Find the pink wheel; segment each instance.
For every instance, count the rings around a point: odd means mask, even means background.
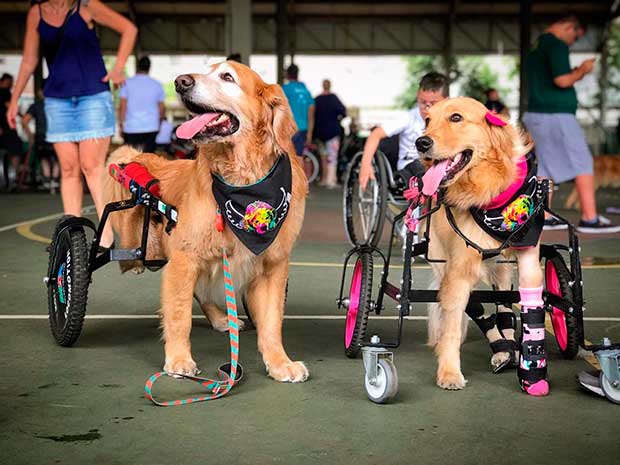
[[[551,308],[551,319],[556,341],[559,349],[563,357],[569,359],[573,359],[577,354],[579,347],[581,328],[575,317],[555,307]],[[546,291],[551,294],[558,296],[570,301],[573,301],[572,291],[569,284],[571,278],[568,270],[563,260],[559,255],[546,259],[545,266],[545,277]]]
[[[344,344],[347,357],[354,358],[359,354],[366,329],[371,302],[372,276],[373,267],[372,254],[369,252],[361,252],[356,261],[351,281],[348,306],[345,324]]]

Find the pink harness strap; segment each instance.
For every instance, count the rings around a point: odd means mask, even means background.
[[[527,161],[524,155],[517,161],[517,177],[507,189],[494,198],[486,205],[482,208],[488,210],[501,207],[508,202],[521,187],[527,173]]]

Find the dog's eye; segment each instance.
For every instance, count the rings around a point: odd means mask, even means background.
[[[219,74],[220,79],[221,79],[224,81],[233,83],[235,82],[234,78],[230,73],[226,72]]]
[[[457,113],[455,113],[450,116],[450,121],[455,123],[463,121],[463,116]]]

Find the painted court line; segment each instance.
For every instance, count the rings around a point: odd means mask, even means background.
[[[48,244],[51,242],[51,238],[45,237],[33,232],[31,229],[35,225],[62,217],[64,213],[58,213],[0,227],[0,233],[14,229],[17,233],[26,238],[33,241]],[[289,266],[304,267],[333,268],[342,268],[342,264],[335,262],[292,261]],[[582,269],[620,269],[620,263],[616,264],[588,265],[582,264]],[[94,205],[89,205],[82,208],[82,213],[86,215],[94,213],[95,209]],[[414,267],[420,269],[430,269],[430,265],[426,264],[413,264]],[[403,265],[390,265],[389,269],[400,269]],[[382,265],[377,264],[373,268],[382,268]],[[349,264],[348,267],[353,267],[353,264]]]
[[[60,218],[65,214],[63,213],[57,213],[37,218],[16,223],[0,227],[0,232],[4,232],[13,229],[15,229],[21,226],[34,225],[48,221]],[[88,205],[82,209],[82,214],[92,214],[95,210],[94,205]]]
[[[138,314],[132,315],[112,314],[108,315],[102,314],[85,315],[85,319],[97,319],[106,320],[123,319],[127,320],[154,319],[158,319],[160,315],[152,314]],[[294,320],[343,320],[347,317],[344,315],[285,315],[283,319]],[[17,315],[0,315],[0,320],[31,320],[48,319],[48,315],[44,314],[19,314]],[[597,322],[620,322],[620,317],[584,317],[584,321]],[[399,316],[383,316],[371,315],[370,318],[380,320],[397,320]],[[427,320],[428,316],[406,316],[405,320]],[[204,319],[204,315],[193,315],[192,319]],[[245,318],[243,315],[239,317]]]

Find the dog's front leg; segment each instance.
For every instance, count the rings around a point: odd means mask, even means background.
[[[479,272],[479,258],[472,256],[468,263],[448,263],[439,291],[439,301],[442,308],[439,339],[435,349],[438,360],[438,367],[436,381],[439,387],[450,390],[459,390],[464,388],[467,382],[461,371],[460,356],[460,348],[462,336],[462,321],[471,291],[478,278]]]
[[[288,276],[288,260],[274,266],[268,273],[264,273],[257,277],[250,283],[247,294],[250,311],[257,330],[258,348],[262,355],[268,374],[277,381],[286,382],[302,382],[307,380],[309,373],[303,362],[292,362],[284,350],[282,342],[282,326],[286,284]]]
[[[539,261],[539,245],[526,249],[521,249],[517,251],[519,275],[519,288],[520,296],[522,329],[521,338],[521,348],[518,372],[518,377],[522,390],[533,396],[544,396],[548,394],[549,388],[547,377],[547,356],[545,346],[545,311],[542,297],[543,291],[543,276]]]
[[[165,363],[164,370],[168,373],[174,373],[188,375],[195,375],[198,371],[196,364],[192,358],[191,353],[190,334],[191,330],[193,293],[198,275],[198,269],[195,263],[183,252],[175,251],[170,257],[163,274],[161,291],[162,305],[162,317],[163,335],[165,346]]]

